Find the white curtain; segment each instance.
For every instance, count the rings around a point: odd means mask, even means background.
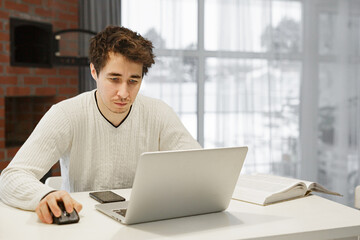
[[[150,0],[122,0],[122,24],[140,33],[155,42],[157,61],[145,79],[141,90],[143,94],[163,99],[174,108],[190,131],[204,147],[214,147],[244,145],[249,146],[249,152],[242,173],[264,172],[316,181],[335,191],[342,193],[345,197],[333,199],[352,206],[354,187],[359,184],[360,114],[359,105],[360,17],[358,0]]]
[[[312,111],[308,111],[316,121],[312,127],[317,131],[312,135],[317,141],[309,140],[315,144],[310,146],[313,153],[316,170],[314,178],[324,185],[343,194],[344,198],[328,197],[339,202],[353,206],[354,192],[356,185],[360,184],[359,171],[360,157],[359,153],[360,149],[360,107],[359,103],[360,91],[360,74],[359,70],[360,64],[360,2],[352,0],[322,0],[312,1],[306,1],[313,9],[310,18],[314,20],[311,24],[317,27],[316,35],[317,45],[312,55],[315,60],[313,67],[317,74],[310,78],[303,81],[315,80],[311,83],[316,85],[315,99],[316,107]],[[310,163],[304,166],[303,171],[311,168]],[[302,152],[308,151],[304,146]],[[308,96],[303,94],[304,98]]]
[[[206,59],[205,70],[206,74],[205,85],[205,114],[204,119],[205,137],[205,147],[213,147],[243,145],[249,146],[248,155],[242,173],[261,172],[297,177],[298,173],[299,155],[299,104],[302,64],[300,53],[302,48],[302,20],[301,1],[245,0],[241,1],[233,0],[205,0],[205,50],[216,51],[215,55]]]
[[[301,35],[302,24],[301,19],[301,1],[241,0],[151,0],[123,0],[122,5],[122,24],[137,31],[149,38],[155,43],[157,58],[156,64],[144,81],[141,93],[163,99],[171,105],[180,116],[185,125],[204,147],[216,147],[242,145],[248,145],[250,150],[243,172],[270,172],[282,175],[297,176],[298,167],[299,131],[299,101],[302,65],[300,53],[302,48]]]
[[[197,52],[197,31],[198,27],[197,22],[197,0],[122,0],[122,25],[139,33],[153,42],[155,49],[156,63],[150,70],[148,75],[144,77],[140,93],[149,96],[161,99],[168,103],[177,113],[186,127],[195,138],[199,137],[197,122],[197,102],[198,84],[197,86],[199,60]]]

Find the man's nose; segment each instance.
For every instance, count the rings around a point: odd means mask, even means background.
[[[119,85],[117,89],[117,95],[122,99],[126,99],[129,95],[128,87],[126,83],[123,83],[119,84]]]

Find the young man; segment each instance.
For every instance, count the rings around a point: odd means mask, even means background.
[[[128,188],[132,186],[138,158],[142,152],[200,148],[198,142],[192,138],[172,109],[160,100],[138,95],[143,77],[154,62],[153,48],[152,43],[133,31],[122,27],[110,26],[92,38],[90,44],[90,68],[92,76],[97,84],[97,89],[82,94],[54,105],[44,116],[6,169],[2,171],[0,182],[0,196],[3,202],[12,206],[29,210],[35,210],[40,220],[45,223],[52,223],[50,209],[56,217],[60,215],[60,210],[57,204],[59,200],[63,201],[67,211],[72,212],[74,208],[79,212],[82,208],[81,204],[72,199],[68,192]],[[63,191],[56,191],[38,181],[60,158]]]

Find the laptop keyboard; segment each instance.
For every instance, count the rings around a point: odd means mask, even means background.
[[[127,209],[114,209],[113,212],[114,212],[124,217],[125,217]]]

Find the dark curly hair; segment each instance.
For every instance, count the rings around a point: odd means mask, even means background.
[[[89,56],[90,61],[94,66],[96,70],[97,74],[99,74],[100,70],[105,66],[109,58],[109,53],[112,52],[121,54],[129,60],[134,62],[143,64],[143,76],[147,73],[152,64],[155,63],[154,59],[155,57],[153,53],[153,46],[152,42],[144,38],[139,34],[127,28],[118,26],[108,26],[102,31],[97,34],[90,39]]]

